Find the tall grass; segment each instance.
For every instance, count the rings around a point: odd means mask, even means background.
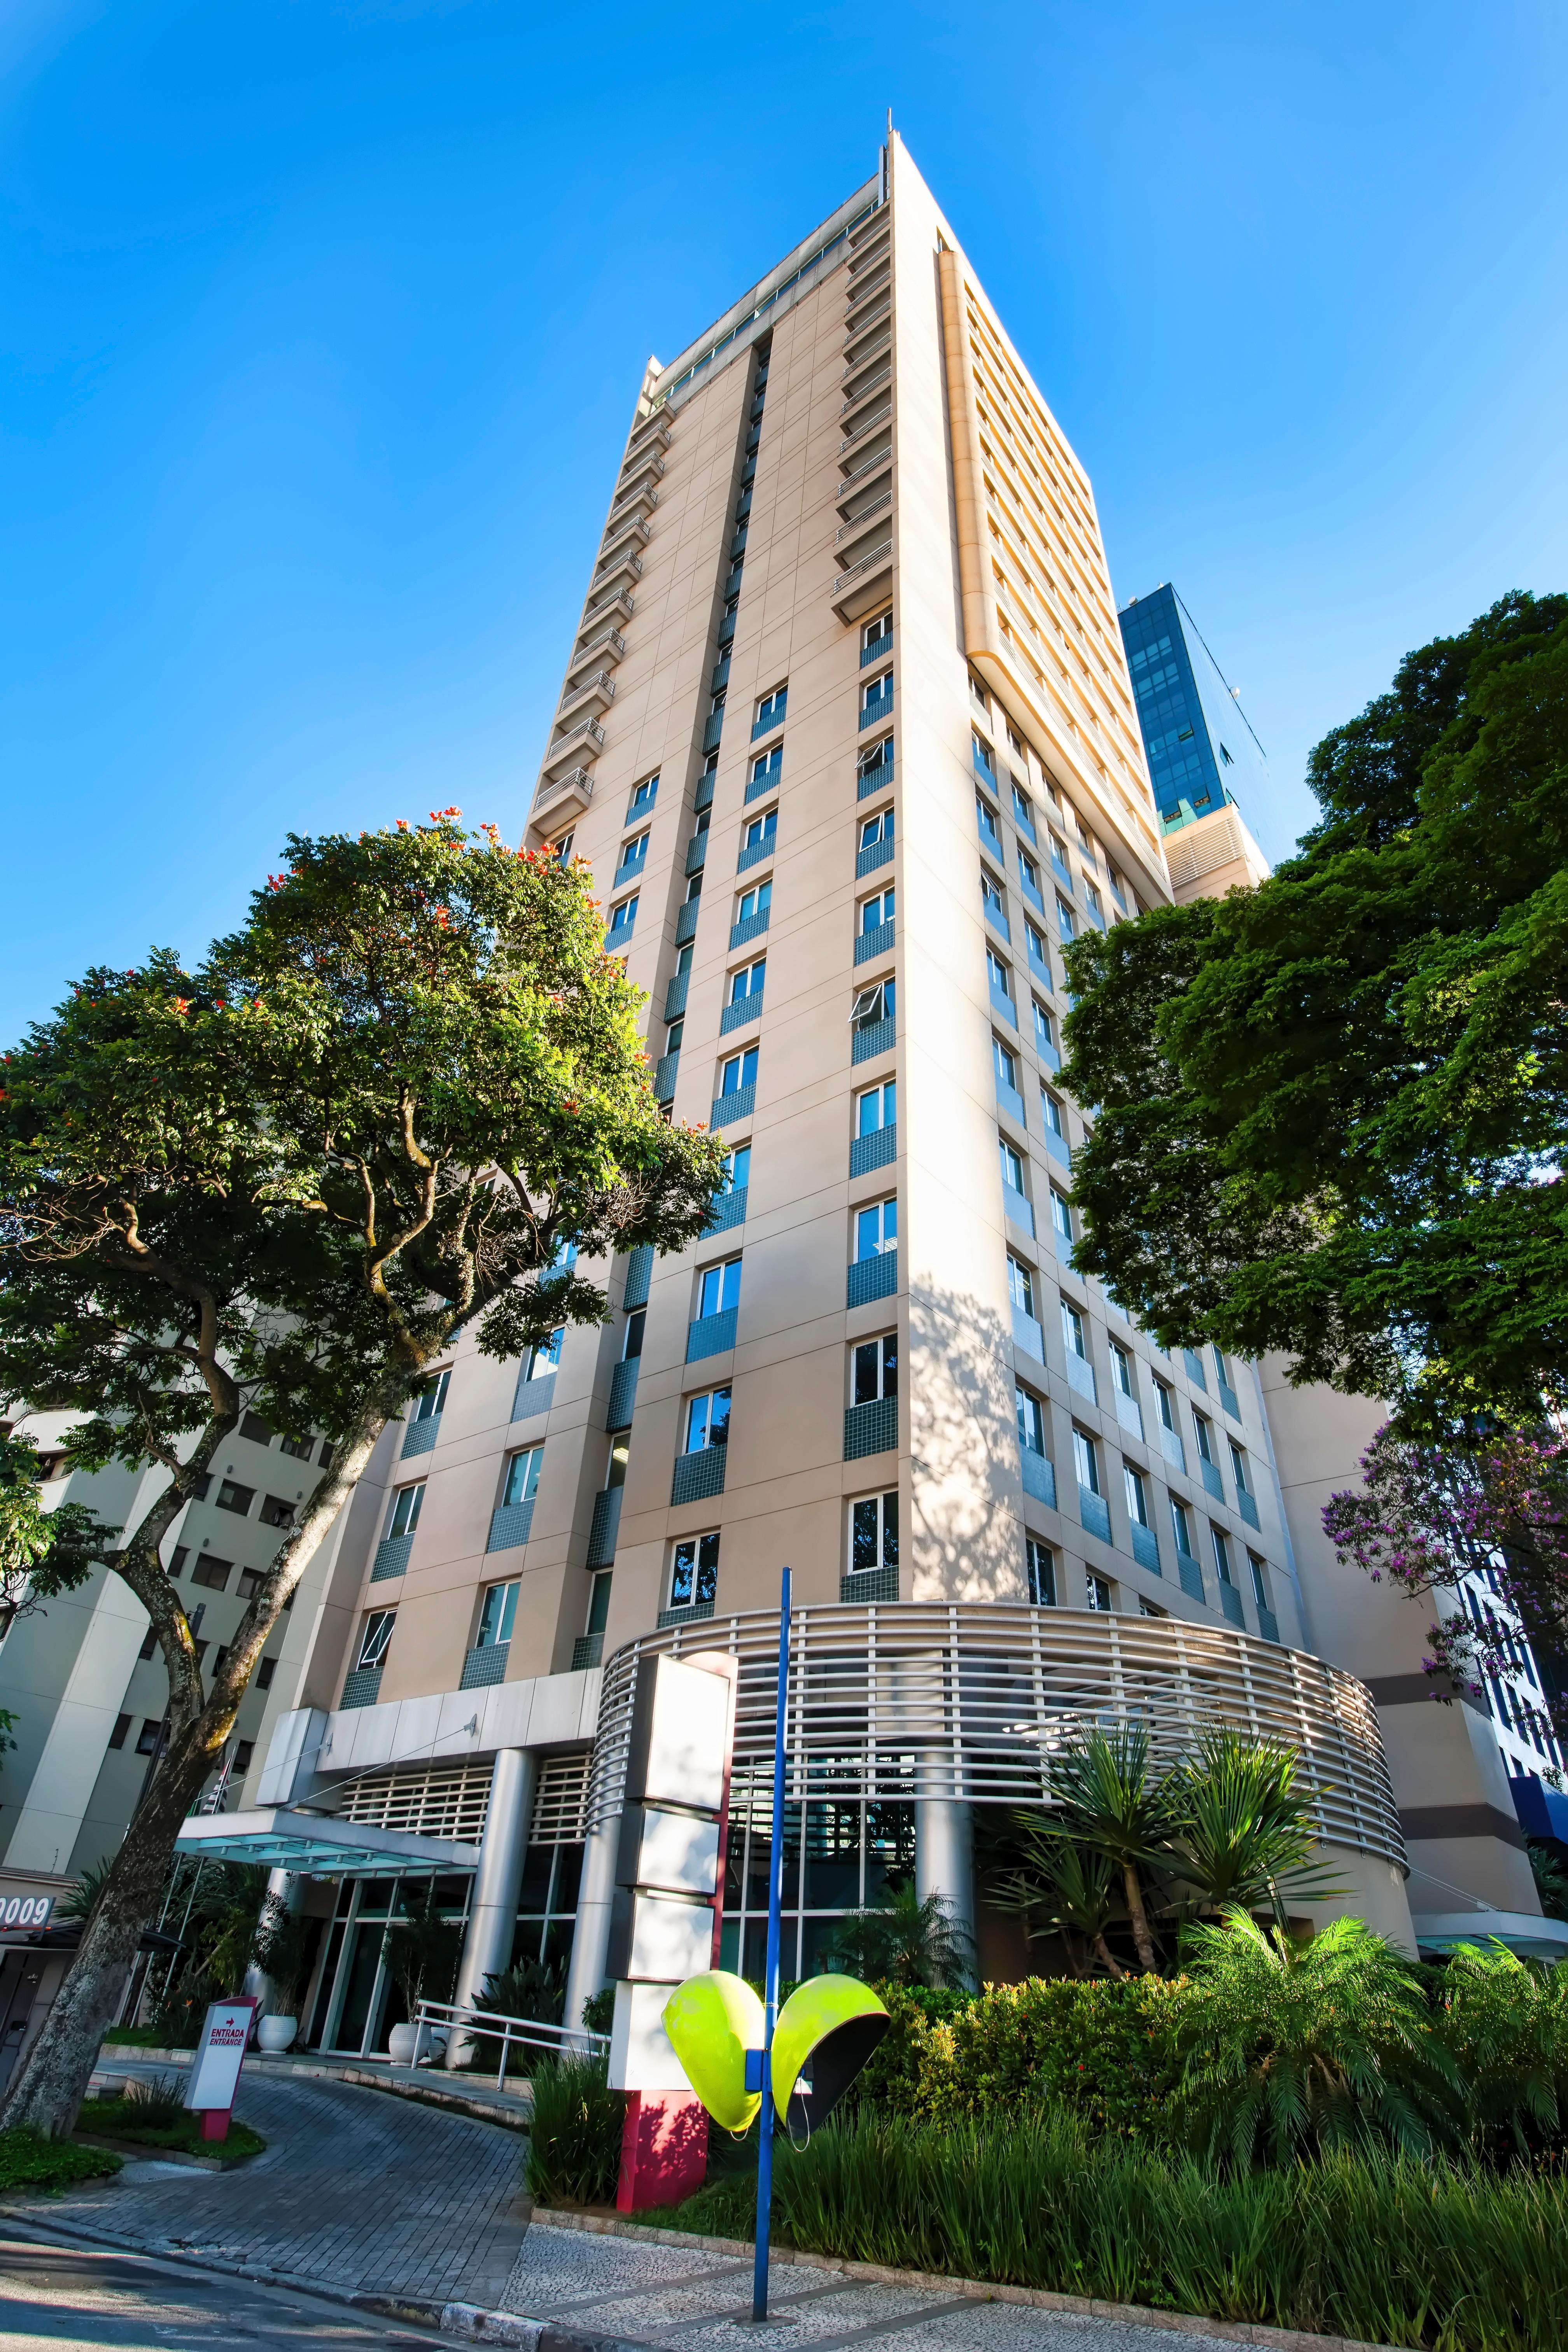
[[[1194,2159],[1091,2138],[1071,2116],[1048,2111],[1000,2126],[922,2125],[866,2117],[823,2131],[803,2151],[779,2149],[776,2225],[798,2247],[838,2257],[1445,2352],[1554,2352],[1568,2340],[1568,2191],[1552,2175],[1418,2161],[1373,2149],[1250,2173],[1226,2173]],[[724,2176],[679,2210],[684,2225],[725,2235],[750,2235],[755,2173]]]
[[[531,2072],[532,2108],[526,2177],[529,2192],[537,2201],[603,2204],[615,2201],[626,2107],[625,2095],[607,2087],[607,2064],[604,2056],[538,2061]]]

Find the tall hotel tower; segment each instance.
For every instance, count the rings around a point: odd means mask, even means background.
[[[1069,1168],[1084,1117],[1060,1087],[1064,940],[1171,899],[1172,885],[1090,485],[908,154],[893,139],[872,178],[637,394],[527,824],[527,841],[591,863],[612,947],[647,995],[649,1074],[673,1118],[722,1129],[731,1171],[705,1238],[682,1255],[605,1265],[613,1318],[508,1368],[463,1348],[383,1444],[286,1641],[256,1759],[236,1822],[236,1851],[294,1864],[324,1926],[303,2034],[322,2048],[384,2048],[392,1995],[379,1952],[395,1877],[435,1874],[439,1902],[468,1923],[462,1990],[519,1955],[567,1965],[570,2020],[605,1975],[634,1662],[650,1649],[732,1652],[742,1673],[723,1931],[728,1958],[758,1968],[771,1805],[772,1672],[781,1567],[791,1565],[797,1609],[785,1856],[786,1973],[809,1973],[845,1912],[909,1874],[973,1924],[985,1976],[1025,1973],[1022,1937],[983,1902],[986,1820],[1047,1799],[1051,1748],[1079,1724],[1134,1716],[1168,1756],[1219,1720],[1300,1747],[1343,1900],[1410,1945],[1405,1847],[1372,1695],[1313,1646],[1258,1372],[1213,1353],[1164,1356],[1074,1263]]]

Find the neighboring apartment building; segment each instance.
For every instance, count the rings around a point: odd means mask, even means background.
[[[1266,755],[1210,651],[1173,585],[1163,583],[1151,594],[1131,600],[1119,616],[1165,853],[1172,895],[1178,902],[1257,883],[1268,869],[1247,827],[1245,810],[1263,806],[1269,782]]]
[[[707,1236],[682,1255],[605,1265],[612,1320],[501,1366],[464,1342],[374,1454],[275,1677],[228,1851],[289,1867],[323,1927],[304,2030],[321,2047],[377,2048],[395,2012],[380,1951],[398,1874],[434,1875],[441,1906],[469,1922],[462,1990],[516,1954],[566,1966],[571,2018],[604,1974],[631,1667],[648,1648],[731,1650],[742,1665],[724,1928],[727,1958],[757,1965],[771,1800],[771,1674],[781,1566],[793,1567],[798,1633],[786,1852],[786,1971],[810,1969],[845,1913],[909,1871],[975,1924],[985,1974],[1021,1971],[1023,1946],[973,1895],[974,1811],[1040,1801],[1050,1745],[1073,1725],[1131,1712],[1171,1756],[1215,1718],[1288,1737],[1301,1750],[1347,1903],[1408,1943],[1403,1836],[1371,1700],[1332,1652],[1314,1654],[1258,1371],[1210,1352],[1165,1357],[1074,1263],[1069,1166],[1084,1119],[1059,1085],[1065,941],[1173,896],[1090,487],[909,156],[894,140],[872,179],[671,363],[646,372],[525,834],[594,867],[610,943],[648,997],[648,1062],[671,1116],[720,1128],[731,1158]],[[1196,878],[1265,868],[1230,808]]]

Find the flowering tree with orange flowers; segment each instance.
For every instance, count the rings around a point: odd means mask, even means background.
[[[65,1446],[72,1467],[148,1470],[152,1501],[86,1558],[71,1548],[40,1558],[34,1589],[57,1591],[108,1568],[146,1607],[169,1676],[168,1738],[47,2022],[11,2088],[0,2122],[68,2132],[192,1802],[220,1759],[267,1637],[363,1472],[380,1433],[465,1328],[487,1353],[511,1358],[565,1323],[602,1320],[605,1292],[564,1265],[570,1244],[587,1261],[639,1246],[680,1248],[702,1230],[721,1176],[718,1143],[659,1116],[637,1026],[643,1000],[605,948],[585,868],[505,847],[492,827],[469,835],[448,808],[423,825],[288,842],[286,868],[254,897],[247,922],[190,972],[164,950],[128,974],[97,970],[4,1062],[0,1087],[0,1397],[75,1415]],[[247,1410],[292,1435],[326,1431],[334,1450],[275,1553],[228,1650],[205,1670],[161,1547]]]

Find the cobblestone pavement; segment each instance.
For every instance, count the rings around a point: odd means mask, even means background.
[[[268,2138],[267,2151],[243,2167],[219,2175],[153,2161],[130,2160],[117,2180],[89,2183],[48,2202],[47,2219],[106,2242],[130,2244],[150,2252],[176,2251],[279,2273],[333,2290],[497,2305],[523,2240],[524,2220],[517,2210],[525,2143],[516,2132],[394,2095],[328,2080],[242,2075],[236,2115]]]
[[[744,2345],[754,2352],[758,2338],[751,2322],[751,2258],[554,2228],[539,2217],[531,2228],[500,2300],[502,2309],[555,2322],[564,2330],[637,2340],[678,2352],[724,2352]],[[836,2271],[778,2263],[770,2271],[770,2335],[815,2352],[887,2343],[890,2352],[1221,2352],[1220,2339],[1119,2320],[1056,2313],[959,2296],[942,2289],[869,2283]]]
[[[38,2352],[41,2346],[121,2352],[199,2352],[215,2346],[243,2347],[251,2352],[407,2352],[439,2340],[295,2293],[183,2270],[131,2254],[57,2244],[9,2231],[0,2232],[0,2352]]]

